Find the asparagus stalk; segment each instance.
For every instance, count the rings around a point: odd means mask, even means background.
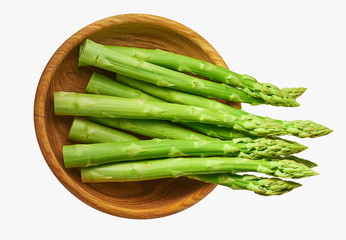
[[[259,178],[255,176],[247,175],[242,176],[237,174],[211,174],[210,176],[204,175],[190,176],[192,178],[209,183],[217,184],[232,188],[233,189],[246,189],[254,192],[258,194],[267,196],[272,195],[281,195],[299,186],[300,184],[289,181],[285,181],[274,178]],[[83,119],[75,118],[70,131],[69,136],[78,136],[70,138],[83,143],[93,143],[104,142],[132,141],[137,138],[133,136],[119,131],[113,131],[113,129],[102,126]],[[84,130],[88,128],[88,132]]]
[[[129,130],[133,132],[143,134],[143,130],[146,136],[161,138],[166,138],[168,136],[179,139],[181,132],[185,135],[187,130],[176,125],[173,125],[165,121],[155,120],[124,119],[89,118],[98,123],[115,128]],[[133,84],[124,85],[107,77],[97,73],[93,73],[86,88],[86,93],[100,94],[128,98],[139,98],[154,101],[163,102],[163,100],[135,89]],[[223,128],[207,124],[203,124],[186,122],[179,125],[181,125],[213,137],[224,139],[229,139],[253,136],[252,134],[247,134],[243,131],[227,128]],[[196,140],[206,138],[202,135],[197,133],[195,134],[188,134]],[[133,79],[128,77],[118,74],[117,78],[119,81],[129,79]],[[208,103],[209,107],[217,106],[221,104],[215,103]],[[163,137],[156,134],[162,131],[166,135]],[[198,101],[200,97],[196,95],[192,95],[191,100],[196,96]],[[156,87],[155,85],[146,83],[148,85]],[[180,103],[183,101],[178,101],[175,103]],[[217,102],[213,100],[209,100],[212,102]],[[184,93],[182,92],[183,95],[189,95]],[[168,130],[170,134],[166,134]],[[179,100],[179,97],[175,98]]]
[[[206,77],[212,80],[222,82],[240,88],[249,95],[255,98],[261,98],[266,102],[275,105],[295,107],[300,105],[286,92],[281,90],[273,84],[265,83],[259,83],[255,78],[245,74],[239,74],[228,69],[208,62],[158,49],[148,49],[107,45],[106,47],[112,50],[116,53],[120,53],[151,63],[176,70]]]
[[[180,139],[181,134],[187,134],[188,130],[172,124],[166,121],[154,120],[128,119],[93,118],[91,116],[90,119],[94,122],[100,123],[107,126],[120,129],[129,130],[133,132],[143,134],[155,138],[167,138],[167,135],[173,138]],[[151,101],[164,102],[164,101],[160,99],[147,94],[137,89],[125,85],[111,79],[98,73],[93,73],[86,88],[85,92],[89,93],[113,96],[119,97],[132,98],[138,98]],[[196,140],[205,138],[204,135],[198,133],[194,134],[190,131],[189,135]],[[163,131],[162,136],[157,134]],[[189,124],[193,125],[194,123],[187,123],[187,127]]]
[[[264,157],[269,158],[275,157],[276,160],[292,160],[312,168],[317,166],[317,164],[308,160],[291,155],[292,154],[300,152],[306,149],[307,147],[298,143],[291,141],[278,138],[272,139],[260,138],[255,140],[248,138],[238,138],[233,140],[233,142],[242,143],[246,145],[247,150],[245,151],[239,152],[239,156],[250,158]],[[147,120],[141,121],[136,120],[132,121],[128,119],[120,119],[125,120],[124,123],[120,123],[121,129],[132,132],[131,131],[147,137],[166,139],[173,139],[205,141],[221,141],[218,139],[203,135],[203,138],[199,138],[199,135],[196,136],[194,132],[187,129],[177,128],[173,125],[166,125],[165,121],[156,125],[156,122]],[[88,143],[113,142],[112,138],[117,142],[119,137],[117,132],[108,131],[107,135],[115,135],[113,136],[105,136],[105,139],[102,139],[102,132],[88,135],[88,132],[84,131],[79,133],[79,141],[82,143]],[[119,119],[93,118],[90,120],[96,120],[103,124],[113,127],[117,127],[119,123],[116,121]],[[86,128],[88,125],[88,121],[79,122],[80,125],[85,125],[85,127],[81,126],[81,128]],[[123,141],[133,141],[134,136],[128,135],[128,138]],[[99,128],[94,128],[96,132]],[[70,131],[74,131],[72,127]]]
[[[193,106],[184,105],[162,102],[147,101],[140,99],[123,98],[103,95],[90,94],[67,92],[60,91],[54,93],[54,108],[55,114],[60,115],[88,116],[95,117],[126,118],[146,119],[169,120],[176,122],[199,122],[234,128],[240,130],[247,131],[254,135],[266,136],[284,135],[286,132],[272,124],[265,125],[250,121],[246,116],[237,117],[220,111],[216,111]]]
[[[65,167],[81,167],[94,166],[107,163],[126,161],[172,157],[195,156],[238,156],[251,159],[270,158],[282,155],[287,155],[300,152],[307,148],[301,144],[280,140],[276,140],[260,138],[255,140],[248,138],[242,138],[229,141],[204,141],[184,140],[160,139],[142,140],[119,142],[110,142],[94,144],[83,144],[65,145],[63,148],[63,155]]]
[[[219,174],[207,174],[191,176],[188,178],[199,180],[207,183],[211,183],[229,187],[235,190],[242,190],[244,189],[252,191],[257,194],[266,196],[277,195],[281,195],[301,186],[302,184],[291,181],[285,181],[281,179],[277,178],[271,178],[259,177],[252,175],[246,174],[242,175],[229,173],[223,173]]]
[[[91,167],[81,169],[82,182],[115,182],[138,181],[166,178],[174,178],[182,176],[188,176],[202,174],[231,173],[244,172],[257,172],[284,178],[300,178],[318,175],[313,170],[304,165],[288,160],[269,161],[263,160],[252,160],[244,158],[234,157],[200,157],[196,158],[173,158],[149,160],[142,161],[114,163]]]
[[[157,120],[126,119],[106,118],[101,118],[89,117],[90,121],[104,125],[113,128],[125,130],[145,136],[153,138],[167,139],[165,138],[175,139],[198,140],[219,141],[220,139],[207,136],[203,134],[198,133],[171,123],[167,121]],[[244,135],[241,136],[244,137]]]
[[[86,93],[90,93],[97,94],[114,96],[130,98],[136,98],[146,100],[154,101],[158,101],[159,100],[155,97],[151,96],[139,90],[120,83],[108,77],[98,73],[94,72],[91,77],[85,90]]]
[[[151,84],[118,74],[115,81],[125,84],[125,85],[136,89],[169,102],[185,104],[202,107],[209,109],[215,109],[237,116],[246,116],[251,121],[261,124],[257,119],[261,119],[264,121],[262,124],[276,123],[282,127],[289,134],[301,138],[311,137],[310,138],[323,136],[329,134],[332,130],[320,124],[307,120],[300,120],[286,121],[254,115],[247,112],[216,101],[199,96],[170,89],[162,88]],[[195,129],[199,127],[197,123],[197,126],[191,126],[191,128]],[[236,126],[235,130],[243,130]],[[223,132],[220,128],[217,132]],[[210,129],[204,130],[202,131],[210,131]]]
[[[246,189],[254,192],[258,194],[267,196],[272,195],[280,195],[288,192],[301,185],[290,181],[285,181],[275,178],[260,178],[252,175],[226,174],[211,174],[209,175],[199,175],[189,177],[203,182],[221,185],[235,189]],[[75,118],[69,133],[69,138],[84,143],[114,142],[123,141],[134,141],[136,137],[119,131],[115,131],[111,128],[103,127],[103,126],[83,119]],[[182,138],[184,136],[188,137],[189,135],[182,134]]]
[[[240,109],[238,109],[222,103],[218,101],[207,98],[201,96],[180,91],[173,89],[160,87],[153,84],[142,81],[129,77],[119,74],[117,74],[115,82],[119,83],[119,82],[126,86],[130,87],[138,91],[139,90],[149,95],[168,102],[176,103],[180,104],[196,106],[210,109],[221,110],[228,113],[236,116],[249,115],[250,114]]]
[[[284,181],[277,178],[269,178],[259,177],[251,175],[244,175],[225,173],[223,174],[214,174],[204,175],[188,176],[191,178],[208,183],[211,183],[221,185],[235,189],[246,189],[254,192],[254,193],[267,196],[272,195],[280,195],[290,191],[297,187],[301,185],[301,184],[289,181]],[[98,127],[94,127],[94,125],[100,126],[101,128],[100,134],[89,134],[89,131],[80,131],[78,139],[82,143],[95,143],[108,141],[111,142],[115,142],[119,141],[118,134],[122,133],[118,131],[114,132],[110,127],[108,134],[103,134],[104,132],[102,128],[106,129],[108,127],[102,127],[102,125],[94,124],[89,125],[90,121],[84,120],[79,122],[80,118],[75,118],[73,125],[77,122],[81,129],[92,128],[96,133],[100,128]],[[122,141],[133,141],[135,137],[129,134],[122,136]],[[181,137],[183,138],[190,139],[189,134],[182,134]],[[72,127],[70,130],[70,133],[80,129]],[[215,139],[205,136],[211,140]]]
[[[225,140],[231,140],[235,138],[241,138],[245,137],[256,138],[256,136],[246,132],[224,127],[220,127],[213,125],[209,124],[195,123],[189,123],[185,122],[187,123],[179,123],[180,125],[185,126],[193,130],[207,135],[208,136]]]
[[[206,108],[213,110],[221,110],[239,119],[244,119],[247,123],[242,125],[236,124],[233,126],[234,132],[241,131],[250,133],[251,135],[260,136],[267,136],[272,135],[273,132],[281,132],[275,135],[282,135],[286,134],[282,127],[272,121],[263,118],[261,119],[244,111],[232,107],[214,100],[209,99],[199,96],[165,88],[161,88],[151,84],[133,79],[122,75],[118,75],[116,84],[113,84],[114,81],[110,79],[100,78],[99,75],[93,74],[86,89],[86,93],[91,93],[108,94],[113,96],[130,97],[130,98],[136,94],[138,90],[146,91],[151,94],[155,95],[155,98],[151,95],[145,95],[145,93],[141,94],[142,98],[152,101],[165,102],[160,97],[168,101],[175,103]],[[141,89],[135,89],[136,93],[131,93],[130,89],[121,93],[116,89],[119,84],[119,81],[131,87],[137,87]],[[195,128],[193,123],[185,123],[184,126]],[[208,132],[209,126],[203,126],[204,131]],[[103,91],[106,87],[107,91]],[[89,87],[90,84],[93,87]],[[211,131],[217,131],[216,129]]]
[[[167,87],[208,97],[247,103],[254,105],[261,104],[269,104],[277,106],[292,106],[288,102],[278,103],[276,97],[267,98],[267,103],[263,99],[252,97],[244,91],[228,85],[216,83],[215,82],[198,78],[166,68],[129,56],[115,52],[100,44],[99,44],[87,39],[80,52],[79,62],[98,67],[103,69],[138,79],[142,81],[149,82],[163,87]]]
[[[84,143],[94,143],[111,142],[134,141],[139,139],[134,136],[120,131],[112,128],[106,127],[102,125],[80,118],[74,118],[73,122],[69,131],[68,138],[72,140]]]

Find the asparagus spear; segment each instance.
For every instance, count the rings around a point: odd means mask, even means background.
[[[108,163],[124,161],[160,158],[169,157],[196,156],[236,156],[245,157],[250,159],[271,158],[282,155],[288,155],[300,152],[307,148],[303,145],[288,141],[260,138],[255,140],[248,138],[241,138],[228,141],[205,141],[160,139],[142,140],[119,142],[109,142],[94,144],[83,144],[65,145],[63,148],[63,155],[65,167],[80,167],[93,166]]]
[[[180,104],[196,106],[210,109],[221,110],[230,114],[237,116],[248,115],[252,115],[242,110],[235,108],[217,101],[197,95],[184,92],[173,89],[160,87],[153,84],[142,81],[129,77],[119,74],[117,74],[115,82],[121,83],[126,86],[130,87],[138,91],[139,90],[147,94],[168,102],[171,102]],[[96,78],[90,80],[94,82],[97,79]],[[111,88],[111,86],[108,87]],[[102,94],[102,92],[99,93]]]
[[[317,166],[317,164],[308,160],[291,155],[292,154],[300,152],[307,148],[307,147],[298,143],[291,141],[278,138],[272,139],[260,138],[256,139],[242,138],[233,139],[233,142],[239,143],[241,142],[246,145],[247,151],[239,153],[239,156],[250,158],[256,158],[257,155],[263,157],[275,157],[276,160],[292,160],[305,165],[311,168]],[[124,123],[120,123],[122,130],[133,131],[143,136],[165,139],[174,139],[189,140],[220,141],[220,139],[214,138],[208,136],[202,135],[202,138],[194,132],[187,129],[177,128],[173,125],[166,125],[166,122],[156,124],[156,122],[146,120],[142,121],[125,119],[120,119],[125,120]],[[113,142],[112,138],[117,142],[119,137],[117,132],[108,131],[107,135],[115,135],[113,136],[105,136],[105,139],[101,139],[104,131],[88,135],[88,132],[84,131],[79,133],[79,141],[82,143],[88,143]],[[114,119],[106,119],[94,118],[91,120],[96,120],[103,124],[113,127],[117,127],[119,123]],[[84,121],[79,123],[81,127],[80,128],[86,128],[88,125],[88,121]],[[134,136],[129,135],[125,135],[125,140],[130,141],[134,140]],[[97,132],[99,128],[94,127],[93,130]],[[71,128],[71,132],[76,130]],[[257,154],[253,154],[254,151]]]
[[[175,103],[192,105],[211,109],[215,109],[237,116],[246,116],[253,121],[258,121],[259,118],[265,121],[274,123],[275,122],[287,131],[291,135],[302,138],[310,137],[311,138],[323,136],[329,134],[332,130],[320,124],[307,120],[300,120],[286,121],[254,115],[247,112],[216,101],[199,96],[170,89],[162,88],[151,84],[118,74],[116,78],[116,82],[121,82],[127,86],[140,90],[146,93],[164,100]],[[197,123],[196,126],[191,126],[194,130],[200,126]],[[216,130],[218,132],[222,132],[222,129]],[[236,130],[242,130],[238,129],[235,127]],[[200,130],[206,131],[201,128]],[[210,132],[210,129],[206,130]]]
[[[219,127],[215,125],[198,123],[189,123],[185,122],[187,123],[179,123],[179,124],[187,127],[195,131],[206,134],[208,136],[217,138],[225,140],[231,140],[235,138],[239,138],[246,137],[256,138],[257,136],[252,135],[252,134],[237,130],[229,128],[223,127]]]
[[[127,130],[138,133],[138,130],[147,133],[143,135],[161,138],[168,138],[166,137],[157,136],[157,130],[166,132],[169,131],[167,135],[173,138],[180,138],[180,131],[186,132],[187,130],[176,125],[173,125],[165,121],[155,120],[124,119],[89,118],[96,122],[112,127]],[[86,93],[90,93],[106,95],[129,98],[133,98],[137,97],[143,99],[154,101],[163,102],[162,99],[154,97],[134,88],[134,85],[130,84],[129,87],[102,75],[97,73],[93,73],[86,88]],[[179,124],[213,137],[224,139],[229,139],[253,136],[252,134],[247,134],[243,131],[227,128],[223,128],[207,124],[203,124],[186,122]],[[119,74],[117,75],[118,81],[129,79],[133,79]],[[206,104],[211,107],[221,105],[217,103]],[[197,97],[197,103],[200,97],[196,95],[192,95],[191,98]],[[204,138],[204,135],[199,135],[198,138]],[[148,85],[156,87],[155,85],[149,84]],[[149,130],[151,135],[147,135]],[[194,133],[191,137],[196,137]],[[212,102],[217,102],[213,100],[209,100]],[[159,125],[158,129],[154,128]],[[181,104],[181,101],[176,102]],[[184,93],[182,93],[182,94],[189,95]]]
[[[192,178],[209,183],[221,185],[235,189],[246,189],[254,192],[258,194],[267,196],[272,195],[280,195],[290,191],[297,187],[299,187],[301,184],[289,181],[284,181],[277,178],[267,178],[250,175],[244,175],[226,173],[222,174],[214,174],[204,175],[188,176]],[[75,118],[73,125],[77,122],[80,127],[78,128],[72,127],[70,130],[70,135],[73,134],[81,129],[85,129],[87,128],[92,129],[93,134],[89,134],[89,131],[81,131],[78,134],[78,140],[82,143],[95,143],[108,141],[111,142],[116,142],[120,140],[118,134],[120,134],[123,141],[133,141],[135,137],[129,134],[124,135],[118,131],[113,132],[111,128],[104,127],[98,124],[88,124],[91,122],[86,120],[79,121],[79,118]],[[180,137],[183,139],[190,139],[190,134],[186,134],[182,133]],[[106,135],[104,129],[110,129]],[[210,141],[215,139],[206,136]],[[97,133],[100,130],[101,128],[101,132]],[[171,136],[169,135],[164,137]]]
[[[157,120],[126,119],[106,118],[101,118],[89,117],[90,121],[104,125],[110,127],[124,130],[139,134],[153,138],[159,138],[164,139],[168,138],[173,139],[199,140],[212,140],[216,141],[220,139],[207,136],[190,130],[171,123],[167,121]],[[241,135],[242,138],[246,135]]]
[[[220,111],[215,111],[198,107],[162,102],[147,101],[140,99],[123,98],[103,95],[90,94],[67,92],[60,91],[54,93],[54,108],[55,114],[60,115],[88,116],[95,117],[126,118],[147,119],[170,120],[176,122],[199,122],[234,128],[240,130],[247,131],[254,135],[265,136],[284,135],[286,132],[272,124],[264,125],[262,122],[252,121],[246,116],[237,117]]]
[[[254,192],[257,194],[266,196],[275,195],[281,195],[301,186],[302,184],[291,181],[285,181],[281,179],[277,178],[271,178],[259,177],[252,175],[246,174],[242,175],[229,173],[222,173],[220,174],[205,174],[201,175],[189,176],[190,178],[206,182],[207,183],[211,183],[225,186],[231,188],[235,190],[246,189]]]
[[[286,92],[281,90],[273,84],[265,83],[259,83],[255,78],[245,74],[239,74],[228,69],[208,62],[158,49],[148,49],[107,45],[106,47],[112,50],[116,53],[124,54],[141,60],[168,68],[180,71],[194,74],[206,77],[212,80],[222,82],[240,88],[249,95],[255,98],[260,98],[273,105],[277,105],[290,106],[294,107],[300,105]]]
[[[131,141],[138,140],[138,138],[134,136],[117,130],[112,128],[106,127],[102,125],[80,118],[74,118],[73,122],[70,129],[68,136],[69,139],[80,142],[85,143],[117,142],[126,141]]]
[[[108,77],[98,73],[94,72],[91,76],[87,86],[85,90],[86,93],[92,93],[97,94],[114,96],[131,98],[135,98],[154,101],[157,101],[157,98],[149,95],[139,90],[132,87],[127,86],[116,81]]]
[[[124,162],[108,164],[86,168],[82,168],[81,175],[83,182],[114,182],[137,181],[166,178],[174,178],[182,176],[188,176],[202,174],[231,173],[244,172],[257,172],[284,178],[300,178],[318,175],[313,170],[304,165],[288,160],[269,161],[263,160],[252,160],[244,158],[234,157],[200,157],[196,158],[171,158],[129,162]]]
[[[205,98],[199,96],[165,88],[161,88],[151,84],[143,82],[121,75],[118,75],[117,80],[131,87],[139,86],[144,86],[139,90],[146,90],[152,94],[155,94],[156,97],[142,93],[141,97],[150,101],[165,102],[160,97],[164,99],[175,103],[208,108],[214,110],[221,110],[230,114],[238,119],[246,118],[247,125],[242,125],[236,124],[232,127],[236,131],[230,132],[235,134],[240,131],[247,132],[253,135],[258,136],[271,135],[271,132],[282,131],[279,135],[283,135],[286,133],[278,123],[263,118],[261,119],[246,112],[221,103],[217,101]],[[118,87],[121,83],[113,81],[112,79],[102,77],[98,74],[93,74],[86,89],[86,93],[110,94],[108,95],[130,98],[138,93],[138,89],[135,89],[135,93],[131,93],[131,89],[128,89],[119,93]],[[186,123],[183,125],[195,129],[194,123]],[[202,126],[204,133],[209,132],[209,126]],[[217,131],[214,126],[213,132]]]
[[[277,101],[279,98],[275,96],[264,99],[253,97],[249,95],[244,91],[230,86],[226,84],[221,84],[195,77],[166,68],[140,60],[136,58],[112,51],[103,45],[94,42],[90,40],[86,40],[85,44],[81,48],[79,60],[80,62],[101,68],[127,76],[133,77],[142,81],[153,83],[159,86],[168,87],[175,89],[193,93],[199,95],[233,101],[248,103],[253,105],[260,104],[269,104],[277,106],[298,106],[293,98],[294,104],[289,101]],[[259,92],[257,95],[260,96]]]

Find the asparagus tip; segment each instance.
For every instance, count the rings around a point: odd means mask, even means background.
[[[313,170],[309,167],[301,163],[291,160],[280,160],[278,161],[270,161],[270,166],[273,171],[274,169],[274,172],[270,173],[269,174],[280,177],[287,178],[303,178],[318,175],[318,173]]]
[[[290,181],[285,181],[278,178],[263,178],[258,181],[258,185],[261,186],[257,189],[259,190],[253,191],[257,194],[267,196],[277,195],[281,195],[291,191],[296,188],[297,188],[303,185],[301,184],[296,182]]]
[[[296,120],[292,121],[284,121],[283,125],[288,133],[294,136],[302,138],[312,138],[324,136],[329,134],[334,131],[333,130],[320,124],[314,122],[309,120]]]
[[[296,99],[302,95],[303,94],[304,94],[307,89],[308,88],[302,87],[299,87],[295,88],[282,88],[281,90],[289,95],[294,99]]]

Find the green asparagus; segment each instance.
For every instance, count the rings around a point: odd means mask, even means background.
[[[226,141],[202,141],[170,139],[160,139],[142,140],[119,142],[111,142],[92,144],[81,144],[65,145],[63,148],[63,155],[65,167],[81,167],[94,166],[107,163],[126,161],[172,157],[195,156],[237,156],[250,159],[271,158],[282,155],[288,155],[300,152],[307,148],[301,144],[280,140],[276,140],[260,138],[255,140],[248,138],[243,138]]]
[[[149,82],[164,87],[168,87],[179,90],[189,92],[207,97],[216,98],[233,101],[248,103],[253,105],[264,104],[268,104],[282,106],[287,106],[271,100],[276,100],[276,97],[268,98],[266,103],[263,99],[252,97],[245,92],[241,90],[223,83],[219,83],[195,77],[166,68],[140,60],[136,58],[112,51],[103,45],[94,42],[90,40],[86,40],[80,52],[79,60],[80,62],[104,69],[113,72],[138,79],[142,81]]]
[[[280,90],[288,94],[293,98],[296,99],[302,95],[302,94],[308,89],[303,87],[300,87],[296,88],[283,88]]]
[[[93,121],[116,128],[122,129],[127,128],[127,130],[138,133],[138,130],[147,132],[151,131],[150,135],[145,135],[159,138],[163,137],[157,136],[157,130],[162,131],[169,131],[168,135],[172,138],[180,138],[180,131],[186,132],[186,130],[170,123],[166,121],[154,120],[126,119],[93,118]],[[122,84],[102,75],[97,73],[93,73],[86,88],[86,93],[98,94],[129,98],[137,97],[142,99],[163,102],[163,100],[141,92],[137,89]],[[253,136],[242,131],[229,128],[223,128],[208,124],[205,124],[185,122],[179,124],[213,137],[224,139],[231,139],[235,138]],[[118,80],[130,78],[119,74]],[[204,138],[204,135],[199,135],[198,139]],[[211,106],[220,105],[216,103],[214,104],[208,104]],[[191,100],[195,96],[199,98],[197,95],[192,95]],[[124,89],[124,91],[120,91],[119,89]],[[159,125],[158,129],[154,128]],[[191,136],[195,137],[196,133]],[[156,86],[151,84],[151,86]]]
[[[265,83],[259,83],[255,78],[245,74],[243,75],[232,71],[222,66],[218,66],[214,64],[204,61],[174,53],[165,51],[158,49],[148,49],[108,45],[106,47],[112,50],[116,53],[124,54],[141,60],[168,68],[176,70],[206,77],[212,80],[222,82],[240,88],[249,95],[255,98],[262,98],[264,101],[273,105],[279,105],[295,107],[300,105],[286,92],[281,90],[273,84]]]
[[[251,122],[247,116],[236,117],[221,111],[215,111],[198,107],[162,102],[147,101],[142,99],[123,98],[110,96],[68,92],[59,91],[54,93],[54,110],[56,115],[65,115],[84,116],[99,117],[122,118],[150,119],[165,120],[170,120],[174,122],[197,122],[206,123],[233,128],[249,132],[253,135],[264,136],[284,135],[286,132],[272,124],[264,125],[256,122]]]
[[[188,177],[209,183],[221,185],[235,189],[246,189],[254,192],[257,194],[268,196],[271,195],[280,195],[290,191],[297,187],[301,186],[301,184],[289,181],[284,181],[277,178],[269,178],[259,177],[251,175],[243,175],[235,174],[226,173],[222,174],[206,174],[202,175],[190,176]],[[103,135],[104,131],[103,130],[98,134],[91,134],[89,135],[87,131],[82,131],[78,135],[81,143],[94,143],[103,142],[106,140],[110,142],[115,141],[115,142],[119,141],[118,132],[111,131],[111,128],[107,135]],[[73,122],[78,121],[78,125],[83,129],[89,127],[89,121],[80,121],[76,117]],[[127,135],[122,136],[123,141],[132,141],[135,137],[131,135],[127,134]],[[190,135],[182,133],[180,137],[187,139],[190,139]],[[79,128],[71,128],[70,132],[71,131],[75,131]],[[214,140],[215,139],[206,136],[204,136],[210,140]],[[96,127],[92,130],[98,131],[99,128]],[[113,135],[113,137],[109,137],[109,135]],[[171,135],[169,135],[164,137],[166,138]],[[104,139],[101,137],[104,136]],[[105,129],[108,127],[104,127]],[[286,156],[287,158],[290,156]]]
[[[235,138],[249,137],[254,138],[259,137],[249,133],[225,127],[219,127],[215,125],[198,123],[190,123],[186,122],[186,123],[181,122],[179,124],[193,130],[207,135],[208,136],[225,140],[231,140]]]
[[[165,102],[160,97],[171,102],[181,104],[207,108],[213,110],[220,110],[233,116],[240,120],[242,119],[246,121],[247,125],[242,125],[236,124],[233,126],[234,132],[242,131],[257,136],[268,136],[275,132],[280,131],[280,133],[275,135],[282,135],[286,134],[282,127],[270,120],[265,119],[261,119],[246,112],[221,103],[217,101],[205,98],[195,95],[173,90],[158,87],[154,85],[136,80],[122,75],[118,75],[117,80],[131,87],[135,87],[136,86],[140,88],[139,90],[146,90],[152,94],[155,94],[155,97],[141,93],[142,98],[152,101]],[[103,77],[99,77],[99,74],[94,74],[91,78],[86,90],[87,93],[104,94],[108,94],[114,96],[130,98],[138,93],[138,89],[134,89],[135,93],[131,93],[131,89],[129,89],[120,93],[116,88],[120,83],[113,84],[111,79],[107,79]],[[185,123],[184,126],[195,129],[194,123]],[[208,132],[209,126],[203,126],[203,133]],[[90,84],[93,87],[89,87]],[[217,131],[216,129],[211,131]]]
[[[269,161],[263,160],[253,160],[237,157],[206,157],[188,158],[171,158],[129,162],[122,162],[84,168],[81,169],[82,182],[114,182],[137,181],[165,178],[174,178],[182,176],[188,176],[202,174],[231,173],[248,172],[256,172],[283,178],[302,178],[317,175],[316,172],[304,165],[288,160]]]
[[[209,99],[199,96],[170,89],[162,88],[151,84],[118,74],[116,78],[116,81],[151,95],[170,102],[195,106],[218,110],[228,113],[235,116],[246,116],[250,121],[255,122],[259,125],[263,124],[276,123],[282,127],[288,134],[302,138],[310,137],[311,138],[323,136],[329,134],[332,130],[320,124],[307,120],[300,120],[286,121],[274,119],[268,117],[264,117],[251,114],[243,110],[235,108],[217,101]],[[197,126],[190,126],[194,129],[198,128],[198,123]],[[257,119],[262,119],[262,123]],[[242,130],[236,128],[234,130]],[[221,128],[220,130],[215,130],[222,132]],[[208,129],[204,131],[210,131]]]
[[[145,93],[144,92],[133,88],[120,83],[108,77],[98,73],[94,72],[91,76],[87,86],[85,90],[86,93],[90,93],[97,94],[114,96],[131,98],[135,98],[147,100],[157,101],[157,98],[149,95]]]
[[[236,143],[242,143],[246,145],[246,151],[239,152],[239,156],[250,158],[256,158],[256,155],[269,158],[275,157],[275,160],[292,160],[305,165],[311,168],[317,166],[317,164],[308,160],[291,155],[292,154],[300,152],[306,149],[307,147],[301,144],[287,140],[278,138],[272,139],[260,138],[256,139],[244,138],[239,138],[231,140]],[[214,138],[208,136],[202,135],[202,138],[194,132],[187,129],[179,128],[175,129],[174,125],[168,125],[164,122],[158,124],[154,121],[147,120],[141,121],[136,120],[132,121],[128,119],[120,119],[125,120],[124,123],[119,123],[114,119],[105,119],[93,118],[90,120],[100,120],[99,123],[112,127],[116,127],[121,124],[121,129],[132,132],[134,128],[136,133],[146,137],[166,139],[197,140],[204,142],[209,141],[220,141],[220,139]],[[82,143],[96,143],[105,142],[107,138],[111,143],[113,138],[117,143],[119,137],[117,132],[108,131],[107,135],[115,135],[113,136],[105,136],[105,139],[102,139],[103,131],[88,135],[88,132],[82,130],[79,134],[81,144]],[[121,134],[125,141],[130,141],[134,140],[132,135],[125,135],[124,137],[122,132]],[[87,128],[88,124],[88,121],[79,122],[82,128]],[[96,132],[99,128],[94,128]],[[174,129],[177,130],[175,134]]]
[[[69,139],[80,142],[85,143],[117,142],[126,141],[133,141],[139,139],[132,135],[119,131],[115,129],[106,127],[102,125],[80,118],[74,118],[73,122],[70,129],[68,136]]]
[[[277,160],[291,160],[304,165],[310,168],[313,168],[318,166],[318,164],[316,164],[316,163],[309,160],[305,159],[292,155],[286,155],[288,156],[284,156],[276,157]]]
[[[159,138],[164,139],[168,138],[173,139],[199,140],[212,140],[216,141],[221,139],[216,138],[212,138],[203,134],[198,133],[182,127],[167,121],[157,120],[128,119],[106,118],[101,118],[89,117],[90,121],[104,125],[113,128],[125,130],[145,136],[153,138]],[[243,137],[246,135],[238,135]]]
[[[246,189],[254,192],[257,194],[266,196],[275,195],[281,195],[301,186],[302,184],[291,181],[285,181],[281,179],[277,178],[271,178],[259,177],[252,175],[246,174],[242,175],[229,173],[221,173],[219,174],[205,174],[201,175],[189,176],[190,178],[202,181],[207,183],[211,183],[221,185],[235,189],[233,190]]]
[[[312,121],[308,120],[295,120],[289,121],[279,120],[275,119],[274,121],[284,127],[285,130],[291,135],[301,138],[308,138],[306,137],[313,138],[318,137],[330,134],[330,133],[334,131],[322,125]]]
[[[134,48],[130,54],[114,48],[87,40],[80,50],[79,64],[91,65],[117,73],[118,82],[94,72],[84,93],[55,92],[54,97],[54,114],[76,116],[71,127],[68,138],[85,144],[66,145],[62,148],[65,167],[81,167],[81,175],[83,182],[124,182],[185,176],[209,183],[222,185],[235,189],[247,189],[261,195],[280,195],[302,185],[301,184],[276,178],[265,178],[246,174],[242,175],[236,174],[243,172],[256,172],[283,178],[299,178],[317,175],[311,168],[318,165],[310,161],[290,155],[303,151],[306,146],[276,137],[282,135],[289,134],[299,137],[315,137],[325,135],[333,131],[311,121],[286,121],[257,116],[210,99],[214,98],[249,103],[253,105],[262,104],[270,104],[276,106],[299,106],[295,100],[307,89],[303,88],[287,88],[279,89],[271,84],[257,82],[253,77],[237,74],[225,68],[194,59],[178,55],[176,59],[164,59],[161,65],[161,56],[154,56],[154,63],[146,53],[140,53]],[[142,140],[129,134],[117,130],[112,127],[154,138],[177,138]],[[188,75],[174,70],[200,75],[224,83],[217,83]],[[209,135],[209,137],[179,126],[179,124]],[[231,83],[242,90],[228,86]],[[89,117],[88,121],[77,116]],[[130,83],[125,83],[130,78]],[[261,138],[267,136],[272,138]]]

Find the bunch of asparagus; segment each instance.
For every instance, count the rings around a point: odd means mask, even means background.
[[[246,189],[261,195],[280,195],[300,186],[298,182],[288,181],[281,178],[301,178],[318,174],[311,169],[318,164],[292,155],[305,150],[306,146],[280,137],[286,135],[291,135],[301,138],[309,137],[313,138],[329,134],[332,130],[315,122],[304,120],[286,121],[255,115],[219,102],[214,98],[251,104],[269,104],[275,106],[295,107],[299,105],[296,100],[306,88],[288,88],[280,89],[272,84],[258,82],[255,78],[233,72],[225,68],[206,62],[166,51],[103,45],[87,40],[80,48],[79,66],[92,66],[117,73],[115,80],[98,73],[93,73],[84,93],[66,92],[54,92],[54,110],[57,115],[75,116],[68,137],[79,143],[62,147],[65,167],[80,167],[82,180],[86,182],[114,182],[137,181],[175,177],[187,177],[236,189]],[[274,177],[261,177],[248,174],[252,172],[264,174]],[[190,73],[207,78],[208,80],[186,74]]]

